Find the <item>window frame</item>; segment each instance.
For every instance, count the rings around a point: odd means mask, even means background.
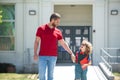
[[[0,52],[4,52],[7,53],[5,52],[9,53],[13,52],[11,53],[16,52],[16,5],[15,3],[8,3],[10,4],[4,3],[6,4],[0,4],[1,5],[5,5],[5,6],[9,5],[7,6],[12,5],[14,6],[14,16],[15,18],[13,20],[7,19],[2,19],[2,23],[5,22],[14,22],[14,26],[15,32],[14,31],[15,34],[6,36],[2,35],[4,36],[1,35],[0,37],[14,37],[14,49],[12,50],[0,50]]]

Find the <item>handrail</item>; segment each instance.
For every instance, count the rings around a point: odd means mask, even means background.
[[[107,53],[102,47],[101,49],[107,56],[112,57],[112,56]]]
[[[120,49],[120,48],[105,48],[103,49],[102,47],[101,49],[105,54],[111,58],[120,58],[120,56],[111,56],[107,51],[106,53],[105,49]]]
[[[108,69],[112,72],[112,67],[111,62],[114,62],[112,60],[120,58],[120,55],[117,55],[117,56],[113,54],[114,55],[110,55],[109,51],[107,53],[107,50],[116,50],[120,50],[120,48],[101,48],[101,58],[104,63]],[[116,61],[115,60],[115,62],[116,62]]]
[[[120,49],[120,48],[103,48],[106,49]]]
[[[112,73],[112,66],[104,59],[105,58],[101,56],[101,57],[104,62],[109,68],[109,69]]]

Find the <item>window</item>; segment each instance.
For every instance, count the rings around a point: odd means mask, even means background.
[[[15,49],[15,6],[13,5],[0,5],[0,11],[2,11],[1,16],[2,14],[2,23],[0,23],[0,51],[14,51]]]

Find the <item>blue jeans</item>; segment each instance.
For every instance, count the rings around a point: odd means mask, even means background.
[[[54,66],[55,68],[57,57],[51,56],[40,56],[39,59],[39,80],[46,80],[46,75],[45,77],[46,72],[46,68],[48,72],[47,73],[47,80],[53,80]]]
[[[82,70],[81,65],[77,63],[75,65],[75,80],[87,80],[87,76],[86,78],[87,72],[87,68],[84,70]]]

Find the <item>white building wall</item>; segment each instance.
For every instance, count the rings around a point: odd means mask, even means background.
[[[22,70],[23,66],[23,62],[24,58],[23,60],[24,46],[24,27],[23,23],[24,23],[23,17],[24,15],[22,11],[23,11],[23,3],[20,3],[16,4],[16,8],[15,6],[16,10],[16,16],[15,14],[16,18],[16,24],[15,25],[16,29],[15,33],[16,31],[16,37],[15,35],[16,39],[16,49],[15,58],[14,56],[10,59],[15,59],[15,63],[13,64],[15,64],[17,69]],[[20,17],[17,17],[18,16]]]
[[[109,39],[108,40],[109,44],[108,44],[110,48],[120,48],[120,36],[119,38],[120,30],[120,0],[111,0],[109,3],[109,15],[108,13],[109,17],[109,26],[108,24],[109,27],[108,32],[109,30],[108,34],[109,32],[108,36],[109,34]],[[111,15],[111,10],[118,10],[118,15]]]
[[[105,29],[104,23],[105,25],[105,21],[104,12],[105,14],[104,5],[104,1],[96,1],[93,5],[93,30],[95,30],[95,32],[93,32],[93,64],[98,64],[100,60],[100,49],[104,47],[104,43],[105,39],[104,37],[105,35],[104,31],[105,32],[104,28]]]
[[[45,24],[49,22],[50,20],[50,16],[53,12],[53,6],[52,2],[46,0],[42,2],[41,3],[41,15],[42,19],[41,17],[42,24]]]
[[[39,13],[38,8],[38,3],[36,2],[25,2],[24,5],[24,41],[25,45],[24,43],[25,48],[33,48],[34,41],[35,37],[36,28],[39,26],[39,22],[38,21],[40,17],[39,16],[39,15],[38,11]],[[30,15],[29,12],[30,10],[34,10],[35,11],[35,15]]]

